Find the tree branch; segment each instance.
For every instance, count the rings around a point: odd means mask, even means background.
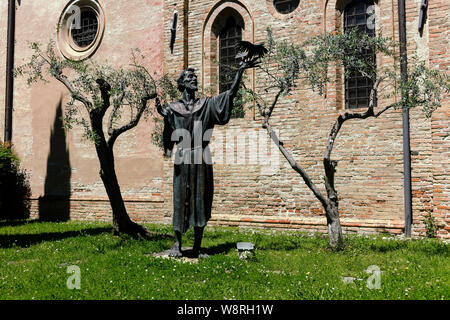
[[[119,135],[135,127],[138,123],[142,115],[146,108],[148,100],[152,99],[156,97],[156,93],[152,93],[154,94],[144,94],[141,98],[141,104],[135,117],[128,123],[119,128],[113,129],[108,140],[108,146],[112,149],[113,146],[115,142]]]
[[[100,91],[101,93],[102,101],[102,105],[100,109],[96,110],[96,113],[97,111],[102,118],[110,106],[110,99],[111,95],[110,93],[111,87],[109,83],[103,79],[101,78],[100,78],[96,80],[96,82],[99,86]]]
[[[351,112],[347,111],[343,114],[339,115],[330,132],[327,146],[323,158],[329,160],[331,155],[335,140],[344,122],[351,119],[365,119],[372,116],[375,116],[373,108],[374,108],[377,89],[383,78],[378,78],[375,83],[371,90],[369,98],[369,105],[365,112],[360,113],[356,112]],[[380,114],[387,110],[387,109],[381,112]]]
[[[324,181],[328,196],[329,199],[333,201],[337,204],[338,197],[334,185],[334,178],[336,170],[337,161],[331,161],[331,153],[333,149],[336,138],[341,128],[345,121],[352,119],[365,119],[370,117],[374,117],[376,118],[396,104],[392,104],[384,108],[376,114],[374,112],[374,107],[377,89],[383,78],[378,78],[371,90],[370,96],[369,105],[366,111],[361,113],[352,113],[347,111],[343,114],[339,115],[330,132],[327,146],[324,154],[323,161],[324,168],[325,174],[325,181]]]
[[[69,81],[66,76],[60,73],[54,73],[53,76],[64,85],[69,91],[74,99],[83,103],[88,111],[90,111],[92,107],[92,103],[83,95],[77,91],[75,89]]]
[[[113,120],[119,108],[122,106],[123,100],[125,96],[125,91],[124,90],[119,98],[119,99],[113,101],[114,106],[109,117],[108,126],[108,134],[110,137],[113,131]]]
[[[302,177],[305,183],[313,193],[319,201],[320,201],[324,208],[326,208],[328,203],[326,199],[322,194],[306,172],[294,159],[290,153],[286,149],[283,144],[279,139],[275,132],[273,130],[269,123],[265,123],[265,127],[268,132],[271,139],[278,147],[280,151],[289,163],[292,168]]]
[[[373,115],[376,119],[377,118],[381,115],[386,111],[393,107],[397,106],[398,104],[399,103],[394,103],[392,104],[387,106],[377,113]]]
[[[276,95],[272,104],[267,112],[265,112],[264,117],[264,122],[263,127],[267,124],[277,103],[280,96],[284,91],[284,89],[280,89]]]

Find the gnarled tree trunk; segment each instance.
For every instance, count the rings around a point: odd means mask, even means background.
[[[98,139],[95,144],[96,150],[100,164],[100,171],[99,173],[107,193],[111,205],[113,220],[113,226],[114,234],[118,235],[122,233],[128,234],[134,237],[140,237],[145,238],[148,234],[144,227],[137,224],[131,220],[127,212],[120,188],[115,170],[114,160],[113,145],[108,145],[104,135],[102,126],[103,114],[95,110],[90,112],[90,115],[92,128]]]
[[[343,248],[344,246],[342,230],[340,222],[339,214],[337,205],[337,201],[336,203],[331,202],[325,210],[327,219],[327,223],[329,239],[329,244],[331,248],[339,250]]]
[[[344,248],[342,229],[339,216],[338,194],[335,188],[335,174],[337,165],[337,161],[331,160],[331,155],[335,141],[340,130],[345,121],[352,119],[366,119],[370,117],[378,117],[386,111],[394,106],[394,104],[387,106],[377,113],[374,112],[374,98],[379,84],[381,80],[378,79],[371,91],[369,106],[365,112],[346,112],[338,116],[330,132],[328,141],[323,158],[323,163],[325,175],[324,182],[327,194],[325,197],[306,172],[295,160],[292,156],[286,149],[270,125],[269,120],[280,96],[284,90],[280,90],[276,95],[272,104],[267,111],[259,104],[257,104],[261,115],[263,119],[262,127],[266,129],[272,140],[289,163],[292,168],[302,177],[305,183],[322,205],[326,214],[329,239],[329,244],[331,248],[339,250]]]

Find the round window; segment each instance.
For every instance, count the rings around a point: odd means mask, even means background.
[[[274,8],[275,6],[276,11],[282,14],[288,14],[292,12],[299,6],[300,0],[274,0],[273,2]]]
[[[96,51],[100,44],[103,34],[105,21],[103,9],[97,0],[72,0],[66,6],[60,18],[58,26],[58,46],[63,56],[69,59],[76,60],[86,59]]]

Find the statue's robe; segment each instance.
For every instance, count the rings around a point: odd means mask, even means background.
[[[210,218],[214,191],[212,162],[208,144],[212,134],[212,130],[215,125],[226,125],[229,121],[233,105],[233,99],[229,90],[214,97],[197,99],[190,105],[182,100],[172,103],[160,112],[164,117],[164,125],[163,140],[165,155],[170,157],[175,143],[177,147],[174,157],[173,196],[174,211],[173,216],[173,227],[175,231],[184,232],[193,227],[204,227]]]

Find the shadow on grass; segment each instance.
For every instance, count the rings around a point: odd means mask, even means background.
[[[169,240],[174,240],[174,236],[172,234],[153,232],[155,231],[149,231],[149,235],[143,240],[154,241],[161,241],[171,239]]]
[[[43,222],[37,219],[36,219],[34,220],[1,220],[0,223],[0,228],[3,227],[11,227],[24,225],[29,224],[37,223]]]
[[[118,237],[120,238],[121,242],[115,245],[115,246],[119,247],[123,245],[123,243],[128,242],[132,243],[132,241],[151,241],[155,242],[167,240],[174,240],[174,236],[171,234],[165,233],[161,231],[156,231],[148,230],[146,227],[147,233],[147,235],[141,238],[139,238],[133,237],[127,234],[119,234]]]
[[[27,247],[31,245],[37,244],[48,241],[54,241],[61,240],[73,237],[86,236],[93,236],[105,233],[112,233],[112,227],[100,227],[98,228],[92,228],[75,231],[55,232],[46,233],[26,234],[0,235],[0,248],[9,248],[14,246],[21,247]]]
[[[389,242],[375,243],[368,244],[366,250],[371,252],[386,253],[397,251],[407,250],[416,252],[420,251],[428,255],[435,255],[450,256],[450,251],[448,246],[444,243],[436,241],[434,242],[427,242],[424,240],[410,240],[408,241],[395,242],[393,241]]]
[[[388,254],[398,252],[421,252],[427,255],[450,256],[449,245],[438,240],[432,241],[426,239],[408,240],[388,240],[366,239],[344,239],[344,246],[343,250],[336,250],[329,247],[328,243],[328,239],[315,237],[311,238],[307,237],[300,238],[292,237],[284,237],[275,239],[261,239],[256,248],[263,251],[282,251],[307,250],[317,254],[327,254],[350,255],[356,254],[360,255],[369,254]]]
[[[236,249],[236,243],[234,242],[225,242],[227,243],[220,244],[215,246],[209,247],[203,249],[205,253],[209,255],[226,254],[232,250],[232,249]]]
[[[201,249],[201,253],[204,253],[208,255],[208,256],[212,256],[222,254],[226,254],[236,247],[236,243],[232,242],[227,242],[225,243],[210,247],[205,247]],[[194,255],[192,248],[187,248],[189,249],[183,249],[183,256],[189,258],[196,258]]]
[[[283,251],[289,251],[303,249],[317,249],[321,248],[326,249],[326,241],[321,242],[317,242],[317,240],[314,242],[306,238],[302,239],[290,238],[285,237],[282,239],[271,239],[268,241],[262,241],[256,248],[260,250]]]

